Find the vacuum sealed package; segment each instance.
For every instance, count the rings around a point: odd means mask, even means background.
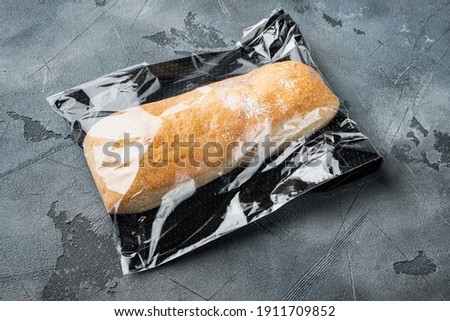
[[[124,274],[143,271],[167,262],[271,213],[311,189],[329,188],[346,181],[377,171],[383,160],[364,135],[360,133],[342,105],[324,81],[311,57],[300,30],[290,16],[279,10],[247,29],[235,48],[227,51],[194,54],[190,57],[153,64],[144,63],[129,67],[46,98],[53,108],[71,124],[73,137],[84,150],[86,159],[100,195],[115,224]]]

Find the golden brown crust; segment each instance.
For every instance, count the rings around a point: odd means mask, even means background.
[[[159,206],[162,196],[178,183],[187,179],[194,179],[197,188],[205,184],[233,168],[225,167],[230,160],[230,155],[215,159],[221,165],[212,168],[201,162],[200,166],[193,166],[187,162],[185,167],[178,166],[172,148],[169,148],[167,167],[155,167],[148,162],[149,150],[153,151],[153,160],[157,161],[162,157],[161,148],[164,142],[173,143],[175,134],[179,134],[179,141],[187,141],[192,133],[202,147],[209,142],[216,142],[225,147],[234,142],[257,141],[261,134],[270,134],[276,141],[297,139],[325,126],[336,114],[339,104],[337,97],[329,90],[315,70],[299,62],[288,61],[268,65],[257,69],[245,75],[214,83],[175,97],[125,110],[107,117],[96,123],[88,133],[84,141],[85,155],[98,189],[107,209],[111,213],[138,213]],[[122,166],[108,169],[101,165],[106,159],[100,149],[107,142],[116,142],[119,149],[124,144],[123,132],[131,132],[130,141],[136,141],[151,146],[145,151],[142,166],[137,167],[135,161],[128,170]],[[198,161],[203,159],[203,148],[195,148],[194,159]],[[179,158],[188,159],[187,148],[181,148]],[[236,153],[233,158],[240,157]]]

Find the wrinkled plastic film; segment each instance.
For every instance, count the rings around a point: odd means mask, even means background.
[[[118,233],[119,246],[124,274],[152,268],[182,255],[271,213],[293,199],[312,189],[326,188],[375,171],[383,161],[365,136],[359,132],[342,105],[337,112],[332,106],[322,106],[294,116],[275,130],[268,115],[271,107],[253,99],[257,96],[250,94],[233,95],[233,87],[248,85],[235,78],[278,61],[298,61],[308,65],[313,73],[318,69],[310,55],[302,35],[294,21],[282,11],[276,11],[258,23],[244,30],[244,34],[234,50],[200,54],[172,61],[155,64],[142,63],[116,72],[52,96],[47,99],[55,110],[71,124],[74,139],[85,148],[87,160],[108,210],[112,214]],[[154,178],[155,186],[144,185],[138,189],[137,180],[142,178],[142,161],[155,145],[169,118],[175,129],[177,116],[199,113],[198,107],[208,102],[212,96],[227,108],[242,107],[250,125],[236,137],[237,147],[215,170],[204,168],[178,168],[171,184],[159,187],[158,182],[164,180],[164,169],[147,172]],[[178,101],[163,108],[151,109],[148,104],[195,90],[192,101]],[[111,147],[122,161],[113,166],[101,165],[114,160],[104,152],[105,142],[118,143]],[[279,76],[279,93],[287,93],[301,86]],[[144,211],[121,213],[122,208],[134,200],[138,204],[148,204]],[[124,134],[131,143],[138,143],[144,150],[130,148],[126,160]],[[276,144],[269,154],[261,145],[268,135]],[[250,155],[242,149],[242,145],[252,141],[250,162],[241,162]],[[209,133],[214,133],[216,124],[213,118],[204,124]],[[222,80],[219,87],[207,86]],[[229,161],[241,166],[225,166]],[[148,196],[149,187],[156,191]],[[208,139],[219,141],[211,134]],[[109,190],[107,201],[104,191]],[[180,124],[187,121],[181,117]],[[280,94],[282,101],[286,94]]]

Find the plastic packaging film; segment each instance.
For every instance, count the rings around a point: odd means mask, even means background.
[[[194,54],[190,57],[154,64],[142,63],[99,78],[46,98],[56,111],[71,124],[74,139],[84,148],[86,158],[103,201],[116,226],[124,274],[152,268],[180,256],[268,214],[300,195],[314,188],[329,188],[344,181],[376,171],[383,161],[365,135],[361,134],[324,81],[310,55],[300,30],[290,16],[279,10],[244,31],[244,35],[234,49],[228,51]]]

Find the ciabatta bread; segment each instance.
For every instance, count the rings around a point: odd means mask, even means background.
[[[84,148],[86,159],[106,208],[111,213],[139,213],[159,206],[163,196],[180,183],[190,181],[197,188],[215,179],[239,165],[239,160],[247,154],[239,148],[245,143],[252,142],[256,151],[264,135],[270,134],[271,140],[277,143],[296,140],[325,126],[335,115],[339,106],[339,100],[327,87],[314,69],[300,62],[289,61],[266,65],[247,74],[211,84],[172,98],[127,109],[103,118],[90,129],[84,140]],[[175,152],[174,142],[189,142],[190,135],[199,146],[189,153],[188,148],[180,148]],[[219,155],[206,163],[204,146],[208,143],[212,146],[207,152]],[[229,154],[226,149],[232,144],[236,145]],[[129,159],[124,159],[126,149],[129,153]],[[192,157],[198,164],[187,161]],[[163,151],[166,143],[167,153]],[[222,145],[222,157],[219,149]],[[124,139],[126,132],[129,138]]]

